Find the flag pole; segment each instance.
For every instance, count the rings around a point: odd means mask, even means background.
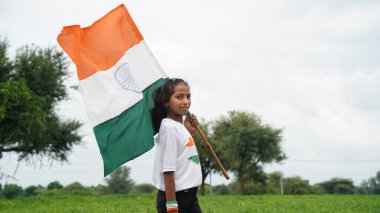
[[[216,155],[212,147],[208,141],[202,130],[200,128],[198,124],[196,127],[195,126],[197,132],[198,132],[206,146],[207,146],[214,160],[217,164],[219,168],[222,172],[224,176],[227,180],[230,179],[230,178],[223,166]],[[190,112],[187,112],[187,115],[190,115]]]

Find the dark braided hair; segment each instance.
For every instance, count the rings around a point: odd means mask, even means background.
[[[154,106],[150,111],[153,126],[154,134],[158,133],[160,126],[161,122],[167,115],[167,109],[165,105],[170,99],[171,96],[174,92],[174,87],[179,84],[184,84],[188,86],[189,86],[187,82],[182,79],[174,78],[172,79],[167,79],[165,83],[160,87],[159,87],[155,90],[153,94]]]

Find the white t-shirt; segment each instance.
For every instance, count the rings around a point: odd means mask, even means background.
[[[164,178],[164,172],[174,171],[175,181],[175,191],[179,191],[190,188],[199,186],[202,182],[202,175],[198,153],[193,138],[183,124],[168,118],[162,120],[158,135],[153,172],[153,180],[156,188],[165,191]]]

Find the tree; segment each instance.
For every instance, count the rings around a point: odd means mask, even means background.
[[[59,102],[67,98],[68,94],[68,89],[65,84],[65,81],[68,76],[68,63],[62,52],[52,48],[43,49],[36,46],[24,46],[18,50],[14,60],[12,62],[7,56],[7,51],[8,45],[7,41],[0,41],[0,148],[0,159],[3,153],[8,152],[18,153],[19,160],[30,160],[36,157],[39,159],[46,157],[51,160],[65,161],[73,146],[79,143],[81,139],[78,133],[81,124],[76,120],[62,120],[56,113],[55,108]]]
[[[308,180],[305,180],[300,177],[296,176],[292,177],[286,178],[283,179],[284,190],[284,194],[293,194],[298,195],[307,194],[311,193],[311,187]]]
[[[360,186],[359,188],[358,186],[358,192],[364,194],[380,194],[380,171],[378,171],[375,176],[376,177],[371,177],[367,180],[363,180]]]
[[[2,189],[2,195],[7,199],[12,199],[21,195],[22,195],[23,191],[21,187],[15,184],[7,184],[4,187],[3,191]]]
[[[32,196],[36,196],[37,194],[37,189],[38,189],[37,187],[32,185],[33,186],[30,186],[26,188],[25,189],[25,195],[28,197]]]
[[[9,79],[10,73],[13,67],[13,65],[12,63],[7,56],[7,54],[8,42],[5,40],[1,41],[0,42],[0,82],[4,82],[8,80]]]
[[[316,184],[322,187],[327,193],[332,194],[353,194],[355,190],[355,187],[352,180],[348,179],[340,178],[333,178],[333,179],[323,182]]]
[[[143,184],[139,184],[133,185],[131,192],[132,193],[140,194],[143,193],[153,193],[151,192],[155,191],[156,187],[154,185],[145,183]]]
[[[228,195],[229,193],[227,185],[223,184],[219,185],[217,185],[213,187],[213,191],[215,194],[224,195]]]
[[[89,195],[91,193],[90,190],[83,186],[81,183],[77,182],[74,182],[64,187],[64,190],[65,194],[82,195]]]
[[[134,183],[129,177],[130,173],[130,168],[126,166],[121,166],[110,175],[110,177],[105,179],[105,180],[109,187],[110,192],[113,193],[122,194],[126,194],[130,192]]]
[[[97,195],[103,195],[108,194],[110,193],[109,188],[108,186],[100,184],[96,185],[98,186],[92,187],[91,186],[92,194]]]
[[[274,161],[279,162],[285,159],[285,154],[282,152],[280,144],[282,138],[281,134],[282,130],[273,128],[268,125],[262,123],[259,117],[252,113],[241,111],[229,111],[228,117],[222,116],[216,120],[213,127],[214,133],[214,140],[218,143],[219,149],[215,150],[222,159],[228,159],[228,161],[224,161],[225,168],[235,173],[237,177],[239,185],[239,193],[244,195],[244,174],[251,172],[258,172],[264,164],[270,163]]]
[[[266,192],[270,194],[281,194],[281,182],[283,177],[283,173],[278,171],[270,173],[269,172],[266,184]]]
[[[64,189],[69,191],[78,190],[83,190],[87,189],[80,183],[78,182],[74,182],[70,184],[65,187],[64,188]]]
[[[64,188],[63,187],[58,181],[52,181],[54,182],[50,182],[47,186],[47,190],[60,189]]]

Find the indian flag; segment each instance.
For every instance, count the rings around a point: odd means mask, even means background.
[[[152,94],[155,89],[163,84],[167,77],[152,54],[135,24],[124,5],[122,4],[88,27],[82,28],[78,25],[64,27],[58,37],[58,42],[76,65],[79,84],[90,121],[92,125],[104,163],[104,176],[108,175],[122,164],[139,156],[149,150],[154,146],[152,125],[149,111],[153,106]]]

